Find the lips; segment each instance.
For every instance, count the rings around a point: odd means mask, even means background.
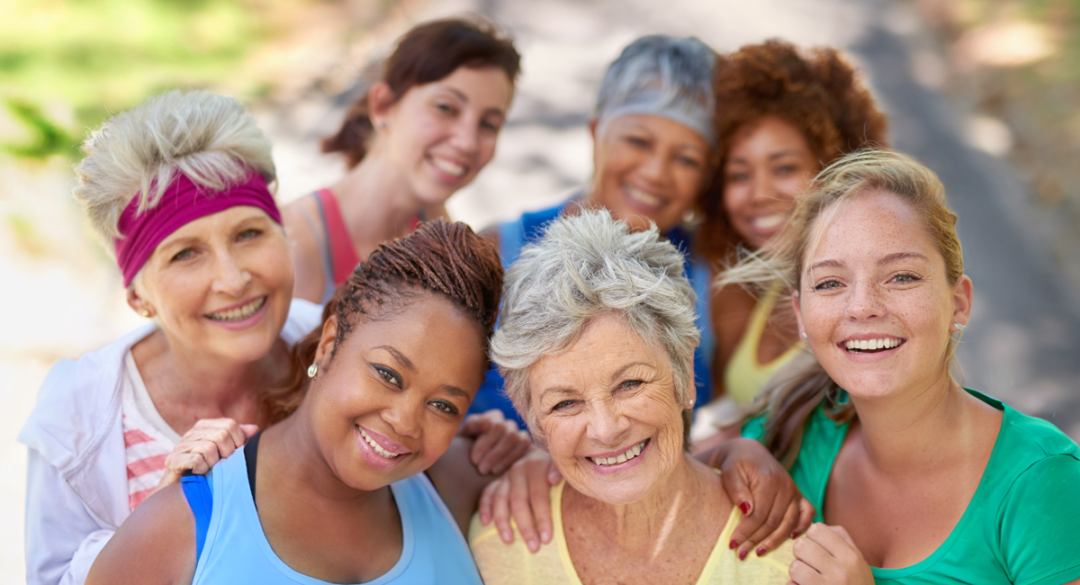
[[[467,173],[469,169],[468,165],[441,157],[431,156],[430,159],[432,163],[438,170],[454,179],[459,179],[464,177]]]
[[[239,305],[203,315],[209,319],[220,322],[232,322],[241,321],[255,314],[265,303],[268,297],[262,296]]]
[[[605,467],[620,464],[638,457],[652,439],[646,439],[620,452],[604,456],[585,457],[598,466]]]
[[[360,435],[367,444],[380,456],[387,459],[395,459],[402,455],[411,453],[407,448],[376,432],[367,430],[363,427],[357,425]]]

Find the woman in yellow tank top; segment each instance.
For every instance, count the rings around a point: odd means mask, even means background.
[[[702,251],[719,265],[731,262],[737,250],[769,250],[769,242],[787,225],[796,197],[806,189],[814,175],[838,157],[865,145],[886,146],[887,121],[853,67],[833,48],[802,49],[775,39],[762,44],[745,46],[729,56],[717,79],[716,93],[720,170],[699,202],[703,214]],[[712,319],[717,338],[712,402],[698,411],[693,437],[705,447],[720,439],[738,435],[743,411],[768,379],[802,350],[787,298],[782,298],[780,283],[751,293],[735,285],[715,291],[712,301]],[[700,440],[715,435],[714,440],[704,443]]]

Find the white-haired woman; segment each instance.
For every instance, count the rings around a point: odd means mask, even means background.
[[[505,376],[507,392],[527,422],[536,442],[548,452],[565,480],[551,489],[554,540],[531,555],[521,541],[508,545],[474,519],[469,542],[485,582],[492,584],[532,581],[548,583],[787,583],[787,567],[792,559],[791,540],[775,551],[740,562],[729,541],[742,514],[723,489],[717,472],[689,456],[686,449],[687,417],[693,406],[694,351],[700,337],[695,325],[694,293],[683,272],[683,257],[675,246],[661,238],[656,228],[636,232],[606,211],[585,211],[553,221],[539,242],[526,247],[507,275],[499,328],[492,340],[492,356]]]
[[[1022,414],[981,393],[963,388],[954,375],[954,350],[971,316],[973,284],[964,273],[961,246],[955,230],[957,216],[947,207],[943,185],[931,171],[901,154],[865,151],[845,156],[817,178],[808,196],[798,200],[791,222],[771,257],[754,256],[727,273],[726,282],[762,282],[779,277],[788,282],[801,335],[815,358],[783,372],[768,393],[768,417],[754,421],[743,433],[760,438],[779,458],[793,462],[792,475],[817,509],[817,521],[795,545],[790,575],[795,583],[1025,583],[1056,584],[1080,582],[1080,563],[1075,532],[1080,520],[1080,448],[1052,424]]]
[[[166,93],[112,118],[83,145],[87,155],[76,169],[80,182],[73,193],[85,207],[94,229],[117,258],[131,308],[154,322],[125,335],[102,349],[54,365],[40,390],[36,406],[18,439],[29,448],[26,520],[27,577],[30,583],[83,583],[92,562],[123,521],[155,490],[178,480],[184,469],[202,473],[243,444],[253,432],[281,417],[269,406],[272,389],[286,387],[302,374],[288,348],[320,323],[319,307],[305,301],[292,301],[293,267],[278,209],[268,186],[276,179],[269,142],[244,107],[234,99],[198,91]],[[497,445],[524,443],[504,434]]]

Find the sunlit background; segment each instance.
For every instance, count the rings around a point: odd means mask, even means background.
[[[477,227],[555,202],[588,178],[592,151],[585,128],[602,70],[632,38],[651,32],[697,36],[722,52],[776,36],[804,45],[825,44],[841,47],[865,70],[875,93],[892,116],[893,145],[916,156],[940,174],[959,217],[968,270],[976,282],[976,312],[961,352],[968,385],[1002,398],[1023,411],[1048,418],[1076,439],[1080,436],[1080,72],[1080,0],[534,0],[6,0],[0,3],[0,583],[24,582],[22,534],[26,451],[14,441],[50,364],[101,346],[142,321],[125,305],[117,269],[94,238],[70,195],[79,142],[107,117],[168,88],[207,88],[236,96],[250,106],[275,143],[279,199],[286,201],[334,181],[345,169],[338,159],[318,155],[317,140],[334,129],[355,93],[359,73],[370,60],[386,54],[394,39],[416,22],[463,11],[485,13],[513,31],[523,57],[523,76],[496,158],[473,185],[451,200],[450,214]]]

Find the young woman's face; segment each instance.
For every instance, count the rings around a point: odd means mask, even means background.
[[[755,249],[765,248],[769,240],[786,226],[794,208],[794,198],[806,190],[815,174],[821,169],[801,132],[790,124],[774,116],[768,116],[753,124],[737,131],[723,169],[723,205],[734,229],[742,239]]]
[[[288,315],[294,278],[292,260],[282,227],[260,209],[248,206],[238,206],[193,221],[178,229],[158,245],[128,293],[129,304],[138,312],[147,309],[156,315],[171,343],[177,344],[189,351],[235,362],[253,362],[265,356],[278,338]]]
[[[513,86],[505,72],[497,68],[477,68],[460,67],[449,76],[441,80],[411,88],[397,101],[373,118],[382,142],[393,165],[405,178],[413,194],[424,204],[442,204],[459,189],[470,183],[494,156],[498,135],[505,121],[513,94]]]
[[[678,225],[700,192],[705,178],[710,150],[707,142],[696,132],[684,125],[664,117],[646,114],[627,114],[611,119],[598,137],[594,126],[594,189],[591,201],[610,210],[613,216],[626,222],[634,229],[647,229],[651,219],[663,233]]]
[[[325,325],[315,361],[320,366],[305,400],[320,447],[328,465],[343,482],[356,489],[371,491],[424,471],[445,453],[485,375],[484,335],[479,325],[444,297],[421,292],[400,307],[390,307],[372,321],[361,317],[341,345],[335,348],[336,321],[331,320]]]
[[[871,398],[906,392],[921,392],[947,379],[945,358],[955,323],[967,324],[971,306],[972,282],[964,275],[955,285],[949,284],[944,259],[916,210],[895,194],[880,190],[853,199],[824,230],[818,246],[808,252],[794,305],[801,329],[806,333],[809,346],[830,377],[854,397]]]
[[[530,368],[528,375],[531,404],[553,460],[569,484],[581,493],[611,504],[627,504],[639,501],[662,485],[683,458],[683,405],[678,403],[675,395],[674,376],[667,353],[655,344],[649,344],[616,315],[606,315],[592,321],[568,350],[545,357]]]

